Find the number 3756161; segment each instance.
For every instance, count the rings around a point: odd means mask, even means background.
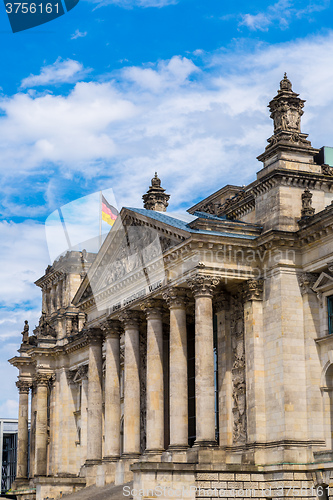
[[[47,14],[55,13],[59,13],[59,7],[58,3],[54,4],[50,3],[45,4],[41,3],[40,4],[34,3],[20,3],[16,2],[14,3],[6,3],[6,10],[7,14],[17,13],[28,14],[28,13],[33,14],[37,13],[40,14],[46,13]]]

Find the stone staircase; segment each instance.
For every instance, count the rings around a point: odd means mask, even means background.
[[[123,490],[124,486],[128,486],[130,488],[128,490],[133,488],[133,482],[122,485],[109,485],[102,487],[90,486],[92,487],[85,488],[75,493],[61,497],[64,499],[69,500],[132,500],[132,496],[123,495]]]

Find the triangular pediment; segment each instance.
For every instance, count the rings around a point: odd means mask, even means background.
[[[185,233],[182,229],[172,225],[172,218],[170,224],[165,223],[168,218],[164,217],[162,221],[156,220],[156,213],[154,218],[149,217],[149,211],[145,209],[144,214],[124,208],[102,246],[86,278],[80,287],[74,300],[74,304],[79,304],[89,297],[93,296],[99,309],[112,309],[129,301],[131,297],[135,298],[137,294],[146,294],[162,286],[165,281],[165,269],[163,255],[171,248],[181,243],[184,239],[189,237],[189,233]]]
[[[322,272],[312,288],[315,292],[324,292],[333,289],[333,276],[329,274],[326,272]]]

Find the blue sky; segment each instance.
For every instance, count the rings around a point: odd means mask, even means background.
[[[141,196],[147,189],[156,169],[170,197],[170,210],[184,209],[226,184],[245,184],[252,181],[260,167],[255,157],[262,152],[272,131],[267,105],[276,92],[284,72],[288,73],[295,91],[307,100],[302,127],[315,147],[332,146],[333,78],[333,19],[331,1],[304,1],[280,0],[271,4],[261,1],[222,2],[217,0],[82,0],[71,12],[45,25],[15,34],[11,33],[4,5],[0,6],[1,77],[0,82],[0,243],[0,379],[5,380],[0,393],[0,417],[13,417],[17,415],[16,370],[6,363],[19,346],[24,320],[28,319],[32,329],[38,322],[41,304],[40,292],[33,284],[50,262],[43,224],[49,214],[64,204],[102,189],[112,188],[119,206],[142,206]]]

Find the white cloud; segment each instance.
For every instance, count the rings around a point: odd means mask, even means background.
[[[65,60],[58,58],[53,64],[42,67],[40,73],[37,75],[31,75],[22,80],[21,84],[21,88],[31,88],[39,86],[45,86],[64,83],[71,83],[85,77],[91,70],[84,69],[82,64],[74,60],[69,59]],[[80,36],[85,36],[85,34],[77,34],[78,30],[76,30],[76,37],[74,34],[71,38],[77,38]]]
[[[9,399],[4,402],[4,403],[0,404],[0,412],[1,418],[13,418],[17,419],[18,417],[18,400]]]
[[[298,6],[296,5],[300,2],[293,2],[290,0],[280,0],[273,5],[269,5],[265,11],[254,14],[247,13],[242,15],[238,26],[244,26],[253,31],[266,31],[273,25],[277,25],[282,29],[287,29],[293,20],[302,18],[311,14],[328,8],[330,3],[329,0],[323,0],[316,3],[310,1],[305,7],[303,3]]]
[[[329,129],[322,124],[329,122],[333,100],[331,92],[333,37],[332,32],[328,36],[320,36],[288,43],[262,47],[250,51],[236,50],[204,55],[200,70],[190,59],[177,56],[145,67],[127,67],[106,77],[104,83],[88,82],[77,82],[68,95],[35,95],[21,93],[1,100],[0,106],[6,114],[0,117],[0,170],[7,185],[13,186],[13,176],[28,179],[30,175],[43,174],[45,164],[52,173],[45,196],[50,205],[56,202],[58,183],[64,178],[72,178],[78,174],[84,179],[94,179],[93,190],[99,189],[106,182],[113,187],[120,204],[142,206],[142,197],[156,168],[171,195],[171,203],[175,206],[185,200],[190,204],[191,200],[216,188],[216,183],[235,182],[251,180],[260,167],[254,157],[262,152],[273,127],[266,106],[275,93],[284,72],[288,72],[296,91],[308,100],[302,126],[317,147],[330,142]],[[6,202],[7,211],[22,212],[22,207],[18,208]]]
[[[74,33],[74,34],[71,35],[71,38],[72,40],[84,37],[87,35],[87,32],[82,32],[78,29],[76,29]]]

